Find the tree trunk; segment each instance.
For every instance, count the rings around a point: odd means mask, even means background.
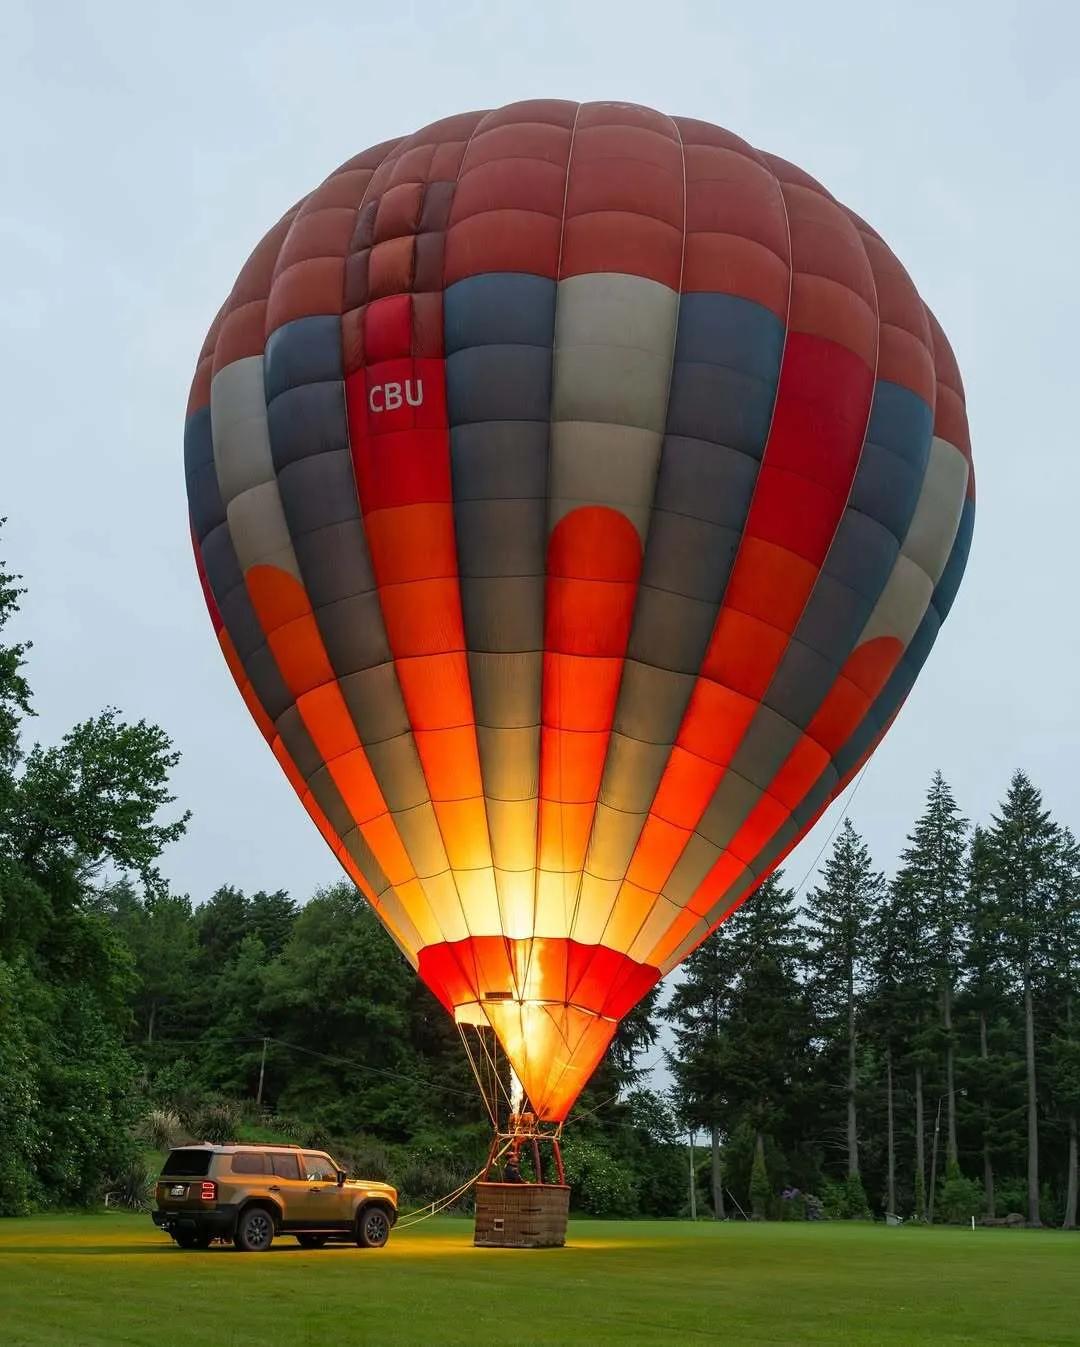
[[[859,1170],[856,1099],[857,1062],[856,1043],[855,1006],[853,979],[849,970],[848,987],[848,1067],[847,1090],[847,1133],[848,1173],[849,1177],[858,1176]]]
[[[1076,1111],[1071,1111],[1069,1118],[1069,1130],[1067,1184],[1063,1228],[1075,1230],[1077,1222],[1078,1190],[1078,1121]],[[1068,1038],[1072,1038],[1072,998],[1069,994],[1066,999],[1066,1021]]]
[[[917,1212],[918,1216],[925,1220],[927,1215],[925,1181],[926,1183],[924,1117],[923,1078],[921,1066],[916,1066],[915,1074],[916,1135],[915,1139],[916,1151],[917,1194],[921,1192],[922,1202],[922,1209]]]
[[[711,1129],[711,1147],[712,1167],[711,1171],[713,1204],[713,1214],[715,1220],[726,1220],[723,1190],[723,1178],[718,1124],[713,1123]]]
[[[1069,1119],[1068,1169],[1067,1174],[1067,1187],[1063,1228],[1068,1229],[1075,1229],[1077,1224],[1078,1192],[1078,1118],[1074,1112]]]
[[[148,1019],[147,1036],[146,1041],[148,1045],[152,1044],[156,1018],[157,1002],[153,1001],[151,1005]]]
[[[984,1186],[986,1214],[989,1219],[994,1219],[996,1212],[995,1207],[994,1176],[989,1136],[984,1122],[983,1143]],[[980,1057],[984,1063],[988,1061],[988,1040],[985,1008],[981,1008],[979,1017],[980,1031]]]
[[[887,1208],[889,1213],[896,1213],[895,1152],[894,1105],[892,1051],[890,1044],[886,1049],[887,1097]]]
[[[952,987],[947,979],[943,989],[943,1026],[945,1034],[947,1109],[947,1135],[946,1174],[950,1165],[958,1165],[958,1153],[955,1084],[955,1051],[952,1033]]]
[[[1025,1054],[1026,1058],[1027,1093],[1027,1150],[1028,1224],[1036,1226],[1040,1225],[1039,1158],[1039,1148],[1033,1000],[1030,961],[1025,959],[1024,973]]]

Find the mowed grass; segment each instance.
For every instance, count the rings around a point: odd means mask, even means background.
[[[148,1216],[105,1214],[0,1221],[0,1342],[6,1347],[140,1345],[150,1347],[339,1344],[505,1345],[691,1343],[1080,1343],[1080,1237],[1051,1231],[885,1229],[880,1226],[828,1224],[759,1225],[572,1221],[567,1248],[547,1251],[475,1250],[466,1220],[440,1219],[395,1234],[382,1252],[340,1246],[306,1252],[284,1237],[266,1255],[242,1255],[221,1246],[204,1252],[181,1252],[151,1226]]]

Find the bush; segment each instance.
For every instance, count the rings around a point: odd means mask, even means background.
[[[632,1178],[625,1167],[597,1142],[578,1138],[567,1141],[563,1146],[563,1156],[567,1181],[572,1187],[571,1199],[576,1209],[591,1215],[608,1217],[634,1215],[637,1209],[637,1192]]]
[[[151,1205],[157,1176],[155,1171],[149,1168],[143,1159],[134,1159],[127,1167],[110,1177],[106,1183],[107,1194],[106,1201],[107,1205],[124,1207],[132,1210],[145,1210]]]
[[[826,1181],[823,1186],[822,1200],[826,1216],[831,1219],[870,1220],[871,1215],[860,1175],[849,1175],[844,1180],[837,1182]]]
[[[940,1188],[937,1205],[939,1219],[951,1224],[968,1223],[972,1216],[977,1216],[983,1211],[984,1199],[982,1185],[978,1181],[966,1178],[961,1172],[957,1164],[953,1162],[948,1167],[946,1177]]]
[[[153,1149],[163,1151],[171,1150],[182,1137],[183,1131],[181,1121],[177,1113],[167,1109],[152,1109],[144,1117],[141,1122],[140,1130],[143,1137]]]
[[[192,1129],[196,1140],[220,1144],[233,1140],[236,1132],[238,1119],[238,1110],[231,1102],[222,1101],[205,1107],[198,1115]]]

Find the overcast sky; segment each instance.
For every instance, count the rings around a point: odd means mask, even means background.
[[[214,642],[191,562],[182,467],[182,428],[187,388],[204,332],[252,245],[283,210],[353,152],[451,113],[537,96],[629,100],[718,123],[807,169],[887,238],[949,334],[965,378],[978,484],[976,538],[961,595],[905,710],[869,768],[851,812],[881,867],[891,867],[935,766],[942,768],[970,817],[987,818],[1016,765],[1032,774],[1053,809],[1080,826],[1075,776],[1080,727],[1078,702],[1076,353],[1080,22],[1071,3],[840,4],[635,2],[421,3],[76,3],[6,0],[0,46],[0,362],[5,420],[0,460],[0,513],[9,515],[0,551],[30,586],[18,633],[34,641],[31,674],[39,716],[31,732],[47,741],[108,703],[163,724],[184,754],[175,789],[194,816],[187,839],[167,853],[164,869],[176,888],[200,901],[222,882],[309,894],[337,870],[245,711]],[[837,805],[788,863],[789,879],[801,880],[838,813]]]

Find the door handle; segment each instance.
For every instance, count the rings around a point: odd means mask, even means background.
[[[273,1192],[280,1192],[280,1185],[269,1185],[268,1191]]]

